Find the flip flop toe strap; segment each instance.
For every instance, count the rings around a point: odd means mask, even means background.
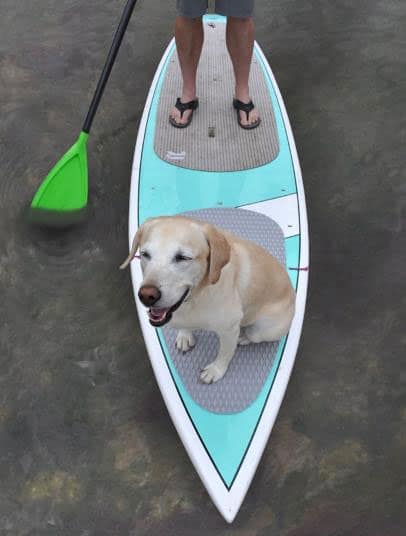
[[[249,120],[249,114],[254,108],[255,107],[252,101],[252,99],[249,103],[245,103],[237,99],[234,99],[233,103],[236,110],[245,112],[247,121]]]
[[[188,110],[194,110],[196,109],[198,105],[198,101],[197,99],[190,101],[186,103],[182,103],[179,97],[178,97],[176,101],[175,107],[180,111],[181,115],[180,117],[182,118],[185,111]]]

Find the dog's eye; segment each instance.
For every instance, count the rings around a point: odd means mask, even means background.
[[[141,257],[145,259],[150,260],[151,256],[150,255],[147,251],[141,251],[140,254]]]
[[[175,262],[179,263],[179,262],[192,260],[191,258],[184,255],[180,253],[177,253],[174,258]]]

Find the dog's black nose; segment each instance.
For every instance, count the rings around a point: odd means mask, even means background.
[[[161,294],[160,290],[156,287],[151,285],[147,285],[140,287],[138,294],[139,298],[144,305],[149,307],[155,304],[160,298]]]

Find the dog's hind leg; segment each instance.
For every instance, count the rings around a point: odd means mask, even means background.
[[[272,314],[261,316],[252,324],[244,328],[243,336],[240,339],[239,344],[242,345],[250,343],[271,342],[279,340],[288,333],[294,314],[294,304],[292,304],[284,310],[278,312],[278,314]]]
[[[247,337],[245,333],[245,327],[240,328],[240,332],[238,340],[238,345],[241,346],[247,345],[251,343],[252,341],[249,339]]]

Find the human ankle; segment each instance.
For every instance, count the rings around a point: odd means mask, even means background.
[[[181,102],[185,103],[196,99],[196,92],[194,91],[183,91],[181,97]]]
[[[235,93],[235,97],[236,99],[241,101],[242,102],[247,103],[251,100],[250,96],[249,91],[248,89],[237,89],[236,87]]]

